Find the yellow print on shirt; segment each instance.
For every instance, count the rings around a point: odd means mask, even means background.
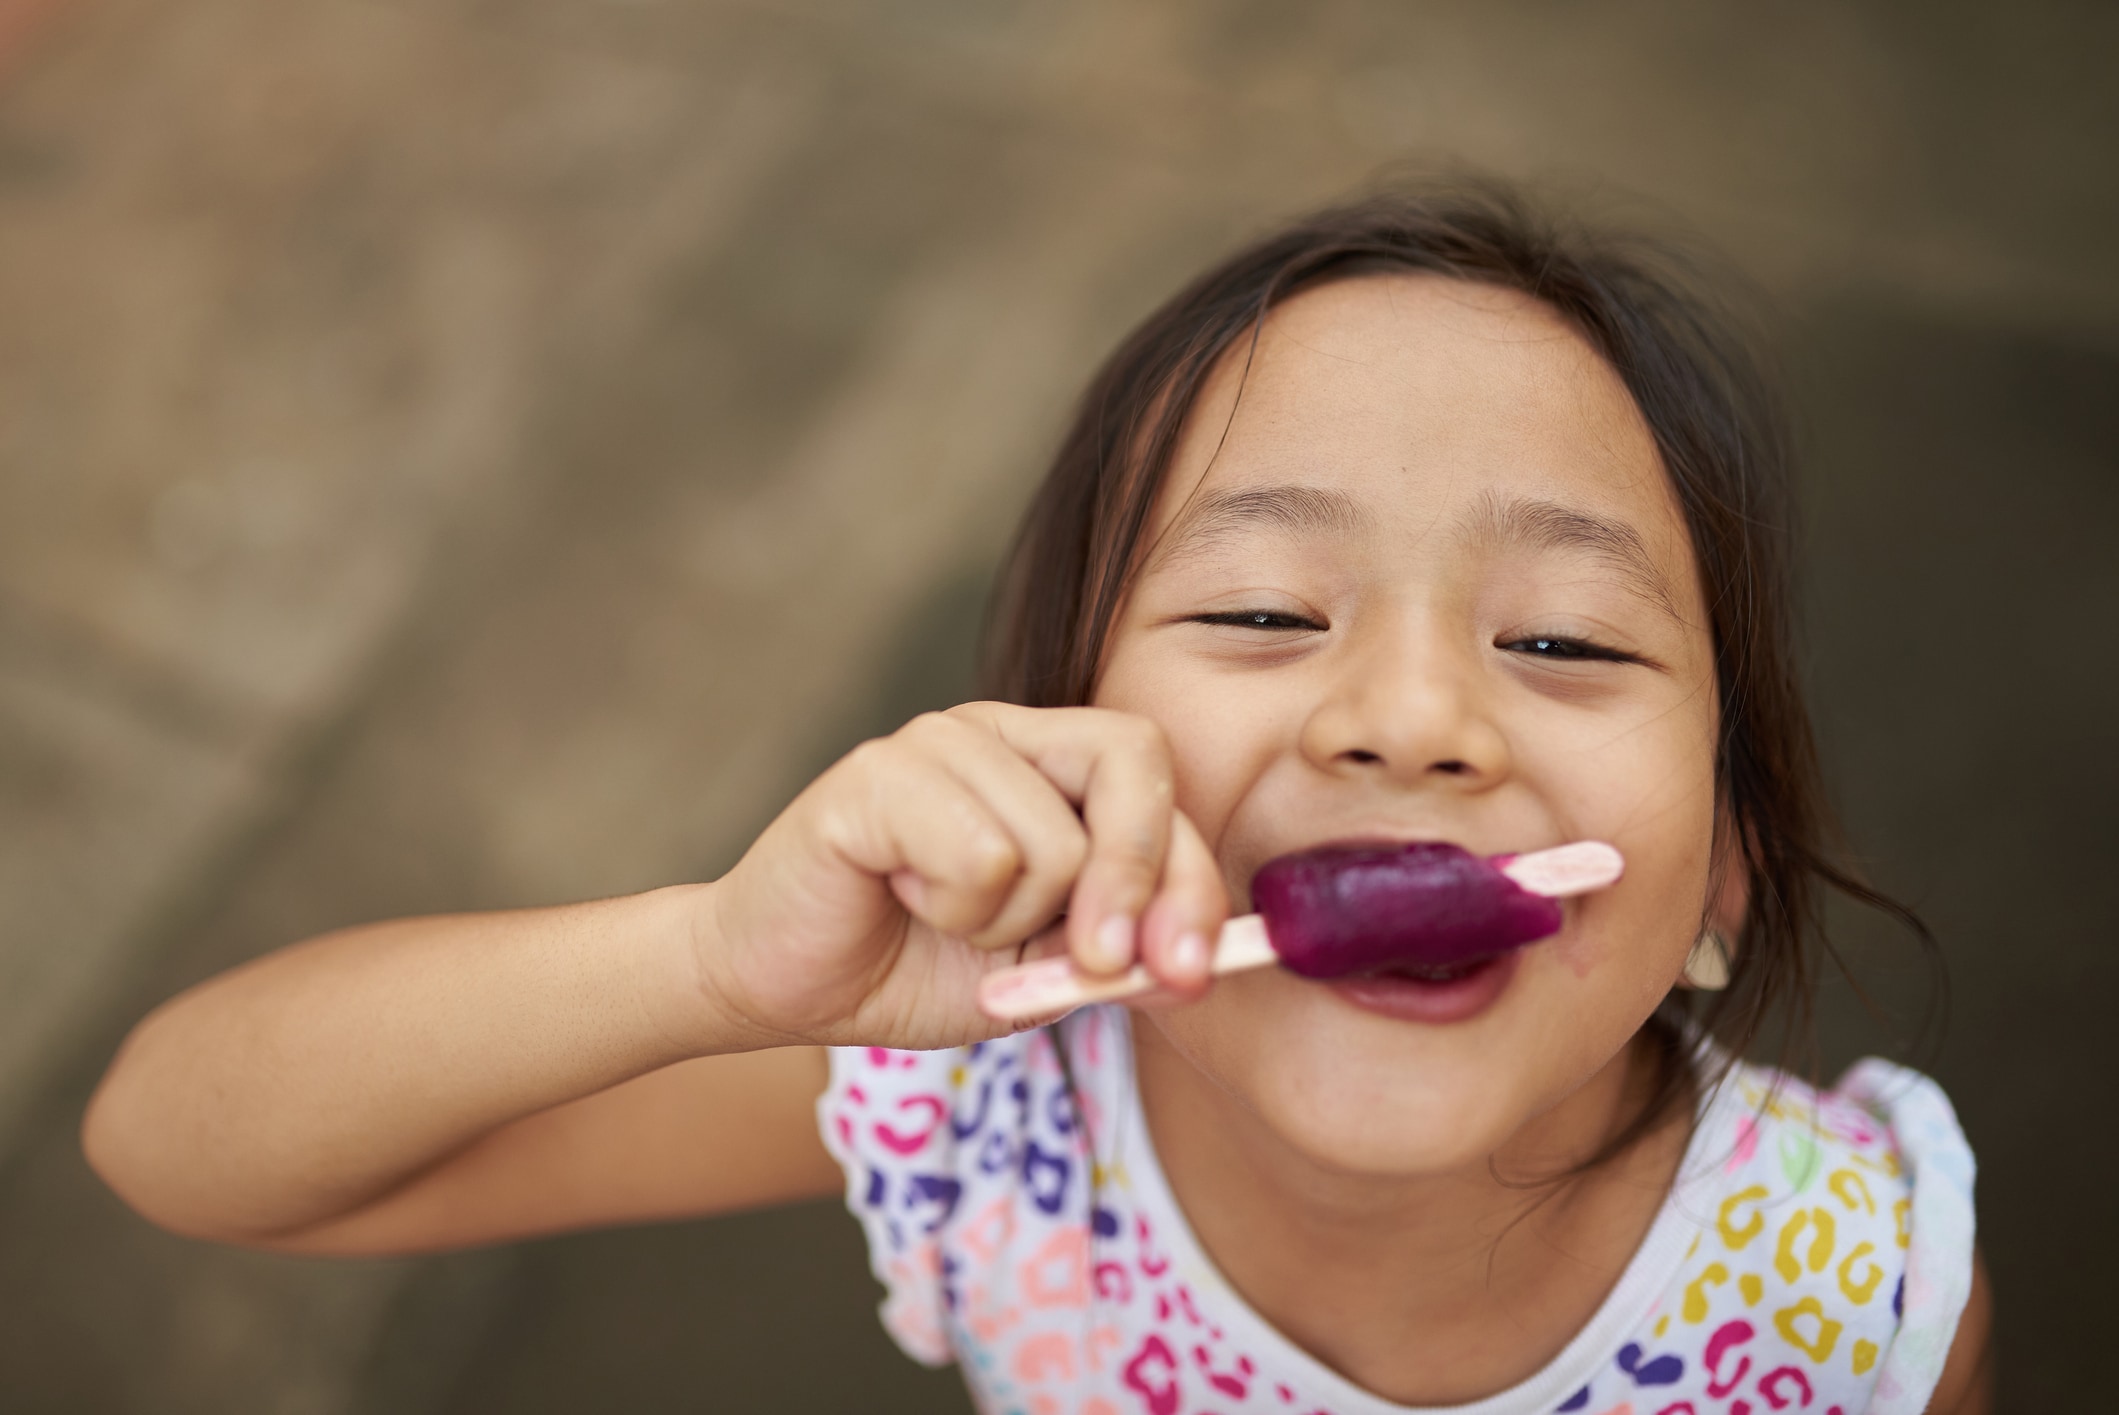
[[[1864,1305],[1872,1299],[1884,1277],[1884,1269],[1872,1259],[1868,1262],[1866,1275],[1858,1282],[1853,1279],[1851,1271],[1856,1263],[1875,1250],[1870,1242],[1864,1241],[1856,1245],[1842,1262],[1838,1270],[1838,1281],[1841,1292],[1857,1305]]]
[[[1823,1306],[1818,1298],[1809,1296],[1774,1314],[1774,1325],[1784,1339],[1819,1364],[1826,1362],[1831,1356],[1843,1327],[1842,1323],[1825,1316]],[[1799,1324],[1804,1317],[1815,1319],[1816,1325],[1814,1334],[1805,1335]]]
[[[1807,1253],[1809,1269],[1814,1272],[1822,1272],[1830,1261],[1835,1245],[1835,1222],[1832,1215],[1824,1208],[1813,1208],[1807,1211],[1797,1210],[1782,1229],[1773,1265],[1783,1279],[1791,1283],[1801,1278],[1802,1266],[1796,1256],[1795,1249],[1805,1226],[1815,1225],[1816,1233]]]
[[[1873,1159],[1856,1151],[1848,1156],[1852,1163],[1882,1174],[1889,1179],[1899,1179],[1902,1174],[1902,1165],[1896,1153],[1886,1152],[1879,1158]]]
[[[1876,1212],[1876,1206],[1866,1181],[1854,1169],[1842,1169],[1833,1173],[1828,1180],[1828,1187],[1850,1212],[1862,1211],[1873,1216]]]
[[[1734,1213],[1741,1204],[1765,1200],[1769,1192],[1765,1185],[1751,1185],[1727,1197],[1721,1204],[1717,1221],[1717,1228],[1726,1246],[1733,1251],[1740,1251],[1763,1230],[1765,1223],[1763,1215],[1753,1210],[1747,1223],[1739,1228],[1734,1221]]]
[[[1684,1290],[1680,1314],[1687,1323],[1697,1324],[1705,1320],[1710,1310],[1710,1302],[1705,1290],[1708,1286],[1717,1286],[1727,1282],[1729,1275],[1727,1268],[1719,1262],[1712,1262]]]

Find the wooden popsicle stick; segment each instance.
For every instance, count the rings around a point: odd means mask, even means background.
[[[994,1020],[1018,1022],[1058,1015],[1085,1004],[1135,997],[1153,990],[1158,983],[1139,963],[1119,974],[1101,976],[1080,972],[1066,954],[999,969],[981,980],[978,997],[980,1010]],[[1623,872],[1623,860],[1616,848],[1601,842],[1585,841],[1507,858],[1497,864],[1502,873],[1528,892],[1558,898],[1590,892],[1613,884]],[[1219,976],[1269,965],[1277,961],[1261,916],[1252,913],[1227,920],[1217,937],[1210,973]]]
[[[1078,971],[1069,955],[1063,954],[998,970],[981,980],[978,1000],[981,1011],[996,1020],[1019,1021],[1059,1014],[1089,1003],[1134,997],[1155,989],[1156,981],[1140,963],[1121,973],[1101,976]],[[1262,916],[1252,914],[1229,919],[1218,934],[1210,970],[1216,976],[1272,964],[1278,959],[1267,937]]]

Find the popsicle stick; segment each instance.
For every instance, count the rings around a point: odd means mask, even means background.
[[[1017,1021],[1053,1015],[1093,1002],[1116,1000],[1141,995],[1158,985],[1145,968],[1138,963],[1122,973],[1100,976],[1080,972],[1067,954],[1059,955],[999,970],[980,981],[979,1000],[980,1010],[996,1020]],[[1272,964],[1278,959],[1268,940],[1262,917],[1254,914],[1229,919],[1218,934],[1210,970],[1215,976]]]
[[[1624,870],[1623,858],[1615,847],[1600,841],[1581,841],[1496,861],[1499,870],[1525,891],[1558,899],[1602,889],[1618,881]]]
[[[1099,976],[1077,971],[1070,957],[1064,954],[995,971],[980,982],[978,1003],[982,1012],[996,1020],[1015,1022],[1054,1016],[1090,1003],[1135,997],[1153,990],[1158,984],[1143,966],[1137,964],[1119,975]],[[1527,892],[1558,898],[1591,892],[1614,883],[1623,871],[1623,860],[1616,848],[1601,842],[1585,841],[1499,860],[1499,870]],[[1277,961],[1261,916],[1252,913],[1227,920],[1217,938],[1210,973],[1219,976],[1269,965]]]

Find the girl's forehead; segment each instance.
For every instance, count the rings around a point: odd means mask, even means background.
[[[1627,518],[1650,540],[1680,539],[1670,549],[1683,553],[1682,523],[1650,430],[1618,374],[1555,309],[1519,292],[1428,274],[1394,272],[1335,281],[1300,293],[1273,308],[1253,345],[1241,341],[1216,365],[1188,417],[1157,512],[1164,528],[1201,494],[1287,483],[1329,487],[1364,504],[1382,521],[1405,517],[1430,524],[1452,507],[1526,498]]]

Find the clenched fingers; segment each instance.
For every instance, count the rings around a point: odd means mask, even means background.
[[[1035,709],[988,703],[967,705],[950,713],[983,724],[1015,755],[1030,764],[1077,808],[1087,835],[1087,853],[1068,900],[1067,945],[1079,964],[1092,972],[1118,971],[1139,958],[1167,985],[1189,994],[1204,984],[1210,940],[1226,913],[1226,898],[1219,872],[1198,833],[1176,810],[1172,760],[1160,728],[1143,718],[1095,708]]]
[[[968,939],[979,935],[1001,911],[1023,872],[1024,852],[1001,817],[979,793],[950,774],[935,769],[901,745],[885,741],[865,745],[847,760],[861,807],[835,815],[825,827],[832,844],[864,872],[888,878],[891,889],[909,913],[943,933]]]
[[[1067,798],[1037,769],[985,727],[945,714],[929,714],[907,725],[899,735],[938,772],[971,790],[1007,831],[1015,847],[1019,869],[991,916],[960,937],[985,949],[1012,946],[1049,924],[1062,913],[1089,852],[1089,834]]]

